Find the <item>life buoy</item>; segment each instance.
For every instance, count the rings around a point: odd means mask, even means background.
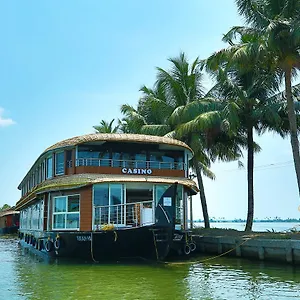
[[[59,237],[58,236],[54,242],[54,247],[56,251],[60,249],[61,245],[61,241]]]
[[[53,244],[51,240],[48,240],[46,241],[44,246],[46,251],[49,252],[51,252],[53,249]]]
[[[196,250],[196,244],[193,242],[192,241],[189,245],[190,249],[192,252]]]
[[[189,255],[191,251],[191,249],[189,245],[187,243],[184,247],[184,253],[187,255]]]
[[[37,245],[37,250],[41,251],[43,248],[43,240],[39,239],[38,238]]]

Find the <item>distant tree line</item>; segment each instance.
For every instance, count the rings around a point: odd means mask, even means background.
[[[1,208],[0,206],[0,211],[5,210],[11,208],[11,206],[7,204],[4,204]]]

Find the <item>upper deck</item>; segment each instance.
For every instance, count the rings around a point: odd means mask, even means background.
[[[137,176],[142,175],[146,176],[175,177],[188,178],[188,162],[191,158],[193,154],[192,150],[182,142],[174,139],[163,137],[145,135],[127,134],[90,134],[72,138],[59,142],[48,148],[40,155],[20,184],[18,188],[22,191],[22,198],[24,197],[46,181],[61,177],[71,176],[77,174],[101,174],[122,175],[129,176],[133,175]]]

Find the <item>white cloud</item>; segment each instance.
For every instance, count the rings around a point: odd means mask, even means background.
[[[0,127],[3,127],[8,126],[14,124],[16,123],[11,119],[9,118],[5,118],[3,117],[4,109],[0,107]]]

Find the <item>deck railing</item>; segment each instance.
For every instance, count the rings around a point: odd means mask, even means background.
[[[159,169],[180,170],[186,170],[186,164],[182,162],[166,162],[152,161],[130,160],[105,159],[87,158],[80,158],[75,160],[75,166],[77,167],[81,166],[104,167],[133,168],[144,169]],[[73,163],[70,159],[67,163],[67,167],[71,168]]]
[[[94,206],[94,230],[107,230],[116,228],[127,227],[140,227],[153,224],[154,222],[154,201],[145,201],[141,202],[102,206]]]

